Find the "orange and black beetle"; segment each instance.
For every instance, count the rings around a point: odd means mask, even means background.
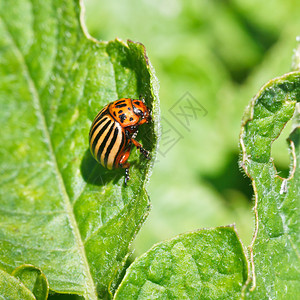
[[[129,178],[129,169],[130,165],[127,161],[129,157],[131,149],[131,144],[135,145],[146,158],[150,159],[149,152],[143,148],[141,144],[134,139],[137,134],[138,128],[141,124],[148,123],[151,119],[149,110],[142,100],[127,98],[122,98],[122,99],[112,102],[107,105],[98,113],[93,122],[89,134],[89,141],[91,153],[98,162],[103,166],[109,169],[121,167],[125,169],[125,186]]]

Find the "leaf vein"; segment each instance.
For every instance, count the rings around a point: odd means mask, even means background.
[[[86,255],[85,250],[78,227],[76,221],[69,196],[66,189],[64,181],[59,169],[55,154],[53,148],[50,135],[49,130],[46,123],[44,112],[42,108],[41,101],[36,87],[34,82],[32,78],[26,61],[23,54],[19,48],[14,37],[10,31],[7,23],[2,19],[4,25],[12,44],[12,46],[15,50],[15,54],[23,68],[24,76],[28,83],[28,88],[32,96],[33,104],[37,117],[40,123],[41,128],[40,128],[44,135],[44,141],[48,147],[49,157],[53,164],[54,169],[55,173],[62,199],[64,200],[65,206],[69,219],[70,225],[72,228],[74,236],[77,242],[78,248],[79,253],[83,261],[83,265],[85,270],[87,292],[92,299],[97,299],[97,294],[95,284],[89,267],[88,260]]]

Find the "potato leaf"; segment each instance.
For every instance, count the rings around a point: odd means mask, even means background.
[[[170,240],[157,244],[146,253],[135,261],[128,269],[124,278],[115,295],[114,299],[240,299],[243,286],[247,279],[247,264],[243,248],[233,226],[205,229],[180,235]]]
[[[145,189],[153,162],[144,159],[135,149],[131,156],[131,180],[126,188],[124,184],[124,170],[107,171],[91,157],[88,144],[89,128],[94,117],[103,106],[122,97],[145,97],[147,106],[152,110],[152,123],[142,126],[137,138],[154,157],[157,139],[158,113],[157,83],[143,45],[129,41],[125,43],[119,40],[108,42],[98,42],[88,36],[82,23],[83,16],[78,0],[53,1],[19,0],[13,1],[0,0],[0,114],[1,134],[0,165],[0,267],[9,273],[22,264],[31,264],[41,269],[48,278],[51,291],[83,295],[87,300],[107,297],[117,281],[127,257],[129,245],[146,217],[149,209],[149,200]]]
[[[48,297],[49,285],[47,279],[41,270],[31,265],[23,265],[13,270],[12,275],[20,280],[33,294],[37,300],[46,300]]]
[[[36,299],[29,289],[28,289],[22,284],[23,283],[13,276],[10,275],[4,271],[0,269],[0,297],[1,299],[14,300],[34,300]]]
[[[249,248],[252,270],[252,274],[246,285],[246,299],[296,299],[299,295],[299,224],[300,179],[299,166],[300,162],[299,133],[299,127],[295,128],[288,140],[291,157],[290,171],[288,179],[280,177],[275,168],[271,155],[271,145],[280,134],[285,125],[293,116],[295,109],[296,103],[300,98],[300,72],[293,72],[267,82],[253,99],[245,115],[241,133],[240,143],[242,150],[242,159],[241,163],[247,175],[251,178],[255,196],[255,207],[254,207],[256,227],[252,243]]]

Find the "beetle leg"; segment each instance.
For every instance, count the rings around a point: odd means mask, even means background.
[[[149,151],[145,150],[140,143],[133,139],[131,139],[131,141],[140,151],[145,157],[146,159],[150,159],[151,157]]]
[[[129,173],[129,169],[130,165],[127,161],[129,157],[130,153],[130,147],[122,156],[119,163],[120,167],[124,168],[125,170],[125,185],[127,185],[127,183],[130,178]]]
[[[130,178],[129,173],[129,168],[125,168],[125,178],[124,182],[127,187],[127,183]]]

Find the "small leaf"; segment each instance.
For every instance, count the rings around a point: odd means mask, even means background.
[[[252,179],[252,183],[255,194],[255,215],[256,227],[252,243],[249,248],[252,267],[252,286],[249,279],[247,283],[246,299],[296,299],[299,294],[299,221],[300,178],[299,167],[300,163],[299,134],[299,127],[295,129],[288,142],[290,147],[291,157],[290,173],[288,178],[281,178],[277,173],[271,157],[271,146],[273,142],[280,134],[285,125],[293,116],[296,103],[300,98],[300,72],[293,72],[272,80],[265,85],[253,99],[245,115],[241,133],[240,143],[242,150],[242,165],[247,175]]]
[[[34,300],[36,299],[32,293],[16,278],[10,275],[4,271],[0,269],[0,297],[1,299],[10,300]]]
[[[180,235],[170,240],[157,244],[146,253],[135,261],[128,269],[125,276],[116,293],[114,299],[240,299],[242,288],[247,278],[247,264],[243,249],[235,230],[233,226],[205,229]]]
[[[82,295],[87,299],[107,298],[113,290],[127,258],[129,245],[149,212],[149,200],[145,187],[149,179],[153,162],[142,158],[134,148],[129,159],[132,164],[129,185],[124,187],[124,169],[109,171],[100,166],[89,153],[88,135],[92,120],[103,106],[122,97],[138,98],[142,94],[152,112],[152,123],[141,126],[137,138],[154,158],[157,140],[158,106],[156,79],[143,45],[130,41],[98,42],[84,34],[81,21],[83,17],[78,0],[48,1],[12,1],[0,0],[0,122],[1,132],[0,169],[0,267],[9,273],[21,264],[31,264],[41,269],[49,281],[50,289],[56,292]]]
[[[32,292],[37,300],[43,300],[48,298],[48,295],[49,287],[47,279],[41,270],[31,265],[22,265],[14,270],[11,275],[17,278]]]

